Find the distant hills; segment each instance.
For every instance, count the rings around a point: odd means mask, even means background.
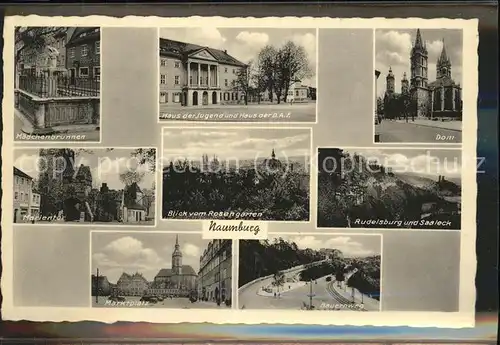
[[[332,152],[344,158],[349,157],[346,161],[357,166],[346,166],[343,171],[332,173],[320,170],[318,181],[318,226],[325,227],[410,228],[431,228],[434,224],[430,222],[424,225],[420,224],[421,219],[437,220],[448,222],[445,228],[450,229],[460,229],[460,221],[461,184],[459,179],[454,179],[438,176],[434,179],[414,173],[395,173],[387,172],[385,168],[380,169],[368,168],[369,164],[363,156],[347,154],[341,151]]]

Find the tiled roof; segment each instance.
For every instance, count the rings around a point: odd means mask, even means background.
[[[437,88],[442,86],[446,87],[451,86],[458,86],[451,78],[445,77],[443,78],[437,79],[437,80],[430,83],[428,85],[429,88]]]
[[[19,169],[15,167],[14,168],[14,175],[17,176],[23,177],[28,179],[32,180],[33,178]]]
[[[129,203],[125,205],[128,209],[138,210],[142,210],[145,211],[146,209],[146,207],[135,202],[131,203]]]
[[[209,53],[213,55],[218,62],[226,64],[233,65],[241,67],[245,67],[246,65],[240,61],[228,54],[224,51],[208,47],[199,46],[199,45],[176,41],[168,39],[160,38],[160,54],[172,56],[184,60],[190,55],[198,51],[206,49]]]
[[[76,29],[75,30],[72,36],[67,43],[66,46],[74,46],[89,40],[98,40],[100,37],[100,31],[99,27],[80,27]]]
[[[194,269],[189,265],[182,265],[181,271],[181,275],[197,275]],[[172,269],[161,269],[155,278],[162,277],[171,277],[175,275],[172,271]]]

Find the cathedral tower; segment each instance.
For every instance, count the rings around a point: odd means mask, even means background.
[[[391,66],[389,69],[389,72],[386,78],[386,93],[393,94],[395,91],[395,79]]]
[[[422,39],[421,34],[419,29],[417,29],[416,38],[411,51],[410,61],[411,67],[411,78],[410,82],[411,86],[410,90],[412,102],[412,116],[423,117],[428,117],[430,114],[430,93],[428,87],[428,54],[425,43]]]
[[[442,43],[443,41],[443,46],[441,54],[437,62],[436,70],[437,72],[436,79],[449,78],[451,79],[451,62],[447,55],[444,40],[443,38]]]
[[[420,87],[425,88],[427,87],[428,79],[428,54],[425,43],[422,39],[421,34],[418,28],[417,31],[415,42],[411,51],[411,55],[410,59],[411,65],[411,84],[412,88],[416,88]]]
[[[182,274],[181,269],[182,271],[182,255],[178,241],[178,235],[176,235],[176,243],[174,248],[174,252],[172,254],[172,272],[174,275],[178,275]]]
[[[406,94],[409,93],[409,82],[407,78],[406,72],[404,72],[403,77],[401,81],[401,92],[402,94]]]

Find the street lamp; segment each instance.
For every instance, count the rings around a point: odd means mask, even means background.
[[[97,267],[96,278],[96,304],[98,304],[99,288],[99,270]]]
[[[313,309],[312,300],[315,295],[313,292],[312,285],[313,285],[312,283],[312,279],[310,279],[309,284],[310,288],[309,289],[309,294],[307,295],[309,298],[309,310],[311,310]]]

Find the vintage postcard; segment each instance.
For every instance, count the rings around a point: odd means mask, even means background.
[[[269,18],[48,17],[16,15],[5,20],[2,176],[2,315],[5,320],[182,323],[445,327],[462,328],[474,325],[476,208],[478,56],[478,21],[449,19]]]

